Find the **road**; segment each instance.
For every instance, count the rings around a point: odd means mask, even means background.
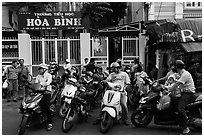
[[[45,126],[46,125],[38,125],[34,127],[28,128],[25,133],[25,135],[102,135],[99,130],[99,125],[93,125],[92,123],[96,120],[99,113],[99,107],[98,109],[94,109],[94,111],[90,113],[91,115],[87,122],[83,121],[79,123],[75,126],[67,133],[63,133],[61,129],[62,119],[56,114],[53,119],[53,127],[52,131],[46,131]],[[114,124],[113,128],[105,135],[179,135],[180,131],[178,127],[176,126],[161,126],[155,125],[152,123],[145,128],[137,128],[135,127],[131,124],[128,126],[118,124]],[[2,100],[2,135],[17,135],[18,133],[18,129],[21,118],[21,115],[22,114],[18,113],[18,108],[20,104],[20,100],[16,103],[12,102],[7,103],[5,100]],[[202,133],[193,130],[191,134],[194,135],[201,135]],[[130,119],[131,112],[129,113],[129,117]],[[129,123],[131,123],[130,120]]]

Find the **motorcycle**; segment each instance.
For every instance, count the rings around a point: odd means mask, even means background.
[[[71,98],[68,110],[64,119],[62,123],[62,130],[63,132],[67,132],[72,129],[72,128],[75,124],[77,122],[78,118],[84,118],[82,119],[87,120],[88,116],[89,116],[88,111],[89,111],[87,107],[88,105],[88,100],[93,97],[95,93],[93,92],[87,92],[85,87],[84,86],[80,86],[77,91],[74,92],[73,96],[66,96],[66,98]]]
[[[77,82],[76,78],[70,78],[66,79],[64,83],[65,83],[64,86],[64,87],[61,94],[61,104],[60,102],[61,106],[60,104],[59,115],[62,119],[63,118],[65,117],[68,109],[70,105],[71,101],[75,94],[75,93],[77,90],[76,82]]]
[[[19,109],[19,113],[23,114],[22,115],[21,121],[18,132],[19,135],[23,135],[25,132],[26,128],[32,126],[32,124],[37,123],[42,123],[46,121],[47,119],[47,115],[46,117],[42,111],[42,108],[40,104],[42,99],[45,92],[45,90],[35,90],[38,89],[39,89],[40,85],[38,84],[34,84],[32,85],[31,83],[27,82],[25,85],[26,90],[29,91],[28,95],[23,98],[21,105]],[[58,89],[53,84],[52,86],[52,90],[54,90],[52,93],[50,104],[51,115],[53,116],[55,112],[55,106],[56,108]],[[37,89],[33,88],[33,87],[37,87],[35,88]]]
[[[149,87],[152,83],[152,81],[149,77],[141,75],[139,76],[141,81],[140,85],[141,83],[140,87],[139,84],[138,85],[136,80],[134,80],[135,85],[134,83],[132,92],[127,92],[129,93],[128,96],[128,103],[131,108],[134,109],[138,108],[139,104],[139,100],[144,96],[150,91]]]
[[[151,122],[153,117],[154,117],[154,124],[161,125],[178,125],[179,121],[178,116],[179,118],[178,112],[177,112],[173,110],[172,109],[171,105],[167,108],[163,110],[158,109],[158,104],[161,97],[161,93],[164,89],[162,85],[157,82],[153,82],[150,88],[150,92],[141,98],[139,102],[139,108],[138,108],[133,112],[131,116],[131,123],[137,127],[145,127]],[[185,109],[188,119],[188,125],[197,129],[202,129],[202,95],[197,95],[195,100],[194,102],[187,105]]]
[[[108,132],[113,125],[114,120],[117,121],[119,121],[121,119],[122,109],[120,102],[121,94],[121,86],[117,84],[109,82],[108,83],[107,90],[106,90],[104,95],[102,101],[101,111],[100,132],[104,133]]]

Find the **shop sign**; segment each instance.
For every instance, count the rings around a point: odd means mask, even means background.
[[[202,39],[202,35],[195,35],[193,31],[191,30],[187,30],[188,29],[184,30],[179,31],[181,32],[166,33],[162,34],[162,36],[160,42],[184,42],[197,41],[201,41]]]
[[[16,41],[2,41],[2,52],[18,52],[18,42]]]
[[[50,12],[34,13],[26,12],[22,12],[18,14],[18,24],[19,30],[59,30],[73,28],[77,27],[81,27],[81,17],[80,12]]]

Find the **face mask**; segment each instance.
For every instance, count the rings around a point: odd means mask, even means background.
[[[126,72],[130,73],[130,70],[126,70]]]

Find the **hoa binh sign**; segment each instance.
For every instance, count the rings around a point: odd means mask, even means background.
[[[20,12],[18,15],[18,26],[19,30],[58,30],[74,28],[78,27],[82,27],[81,22],[81,17],[80,12],[44,12],[38,13],[24,12]]]

